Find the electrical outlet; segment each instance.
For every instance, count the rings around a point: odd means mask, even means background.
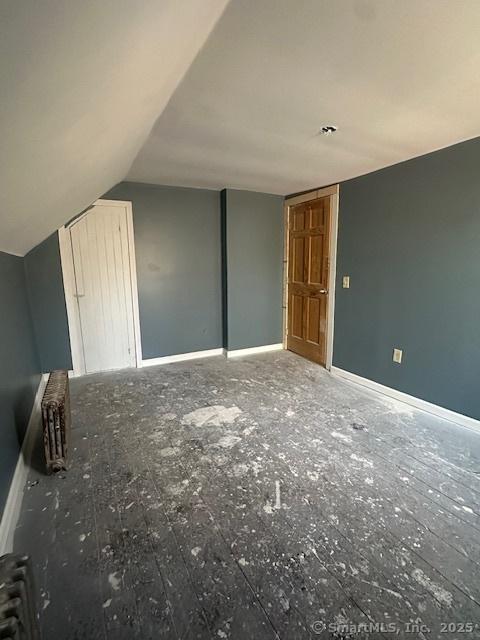
[[[350,277],[348,276],[343,276],[343,288],[346,289],[350,288]]]
[[[403,350],[396,348],[394,348],[393,353],[393,362],[400,364],[402,363],[403,354]]]

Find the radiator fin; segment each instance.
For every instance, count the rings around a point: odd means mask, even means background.
[[[0,558],[0,640],[40,640],[37,617],[36,600],[33,579],[33,573],[29,557],[13,554],[9,554]]]

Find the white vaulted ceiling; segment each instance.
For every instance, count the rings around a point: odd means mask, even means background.
[[[227,0],[1,0],[0,12],[0,250],[23,254],[125,177],[136,155],[224,8]]]
[[[152,183],[215,188],[229,187],[285,194],[346,179],[478,135],[480,128],[480,0],[229,0],[142,0],[1,0],[0,11],[0,249],[21,255],[124,178]],[[324,123],[340,127],[330,138],[317,135]]]
[[[133,165],[128,178],[146,182],[215,188],[229,187],[286,194],[340,181],[479,135],[480,131],[480,0],[231,0],[203,50],[196,58]],[[339,126],[338,132],[328,138],[316,135],[323,124]]]

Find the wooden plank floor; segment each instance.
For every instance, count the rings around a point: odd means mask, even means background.
[[[480,435],[331,377],[322,369],[286,351],[235,360],[218,358],[145,369],[88,376],[71,381],[73,418],[72,467],[67,473],[48,478],[41,473],[40,450],[29,477],[15,544],[17,550],[32,554],[40,593],[41,622],[44,640],[233,638],[237,639],[356,638],[475,638],[480,636]]]

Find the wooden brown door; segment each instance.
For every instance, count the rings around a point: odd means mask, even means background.
[[[287,285],[288,305],[287,348],[307,358],[325,366],[326,360],[329,252],[330,217],[330,201],[332,197],[328,196],[290,207],[288,237],[289,248],[288,259],[288,281]]]

